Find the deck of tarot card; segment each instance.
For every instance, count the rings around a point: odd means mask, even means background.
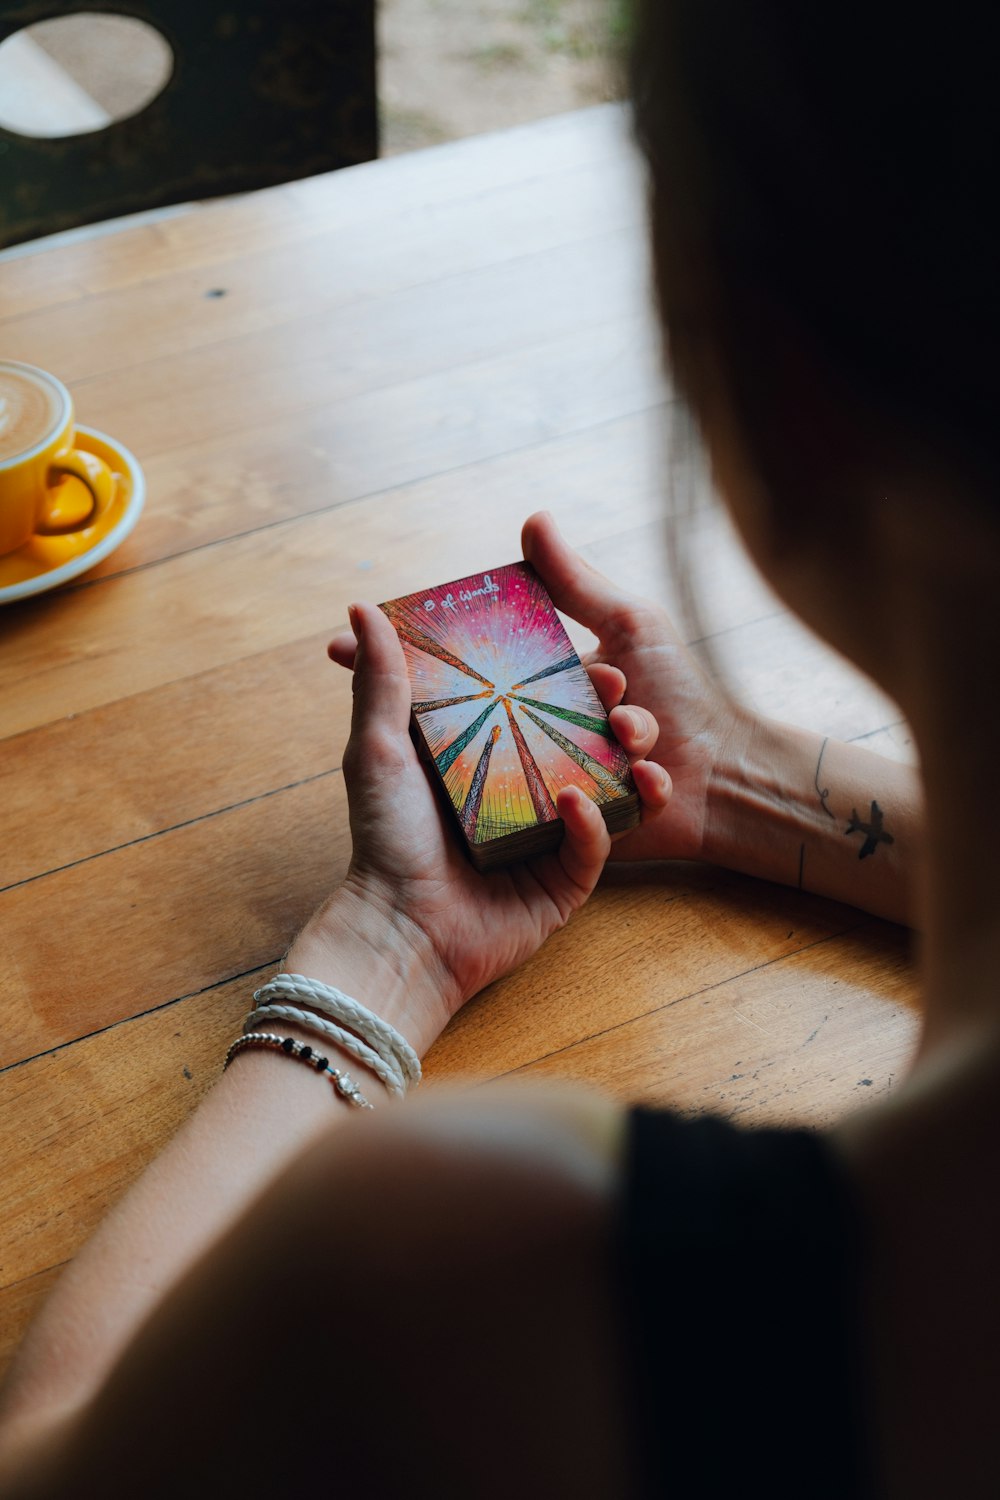
[[[418,746],[435,769],[476,868],[485,871],[557,848],[564,832],[554,804],[560,789],[575,784],[597,803],[611,832],[626,830],[639,822],[639,801],[625,753],[611,731],[607,715],[538,575],[527,563],[516,563],[386,602],[381,606],[398,633],[406,656],[412,692],[413,725]]]

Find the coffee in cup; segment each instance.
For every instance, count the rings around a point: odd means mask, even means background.
[[[56,535],[83,531],[97,523],[113,502],[116,481],[107,465],[98,457],[76,447],[72,397],[64,385],[48,372],[20,362],[0,360],[0,556],[16,550],[37,535]]]

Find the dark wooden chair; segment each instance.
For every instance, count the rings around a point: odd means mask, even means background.
[[[0,246],[80,225],[172,203],[264,187],[367,160],[377,155],[375,0],[237,0],[225,7],[208,0],[113,0],[113,11],[147,22],[162,34],[174,53],[174,69],[168,85],[143,111],[94,133],[58,138],[25,137],[0,127]],[[31,23],[56,16],[109,9],[105,0],[0,0],[0,41]]]

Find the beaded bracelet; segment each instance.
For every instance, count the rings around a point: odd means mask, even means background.
[[[290,1037],[282,1037],[272,1033],[252,1032],[238,1037],[228,1048],[223,1070],[227,1069],[232,1061],[241,1051],[257,1048],[280,1051],[307,1064],[318,1072],[329,1076],[334,1090],[354,1108],[369,1109],[373,1107],[349,1075],[330,1066],[328,1058],[309,1045]]]
[[[383,1019],[337,988],[296,973],[281,972],[253,993],[257,1008],[280,1003],[304,1004],[330,1018],[338,1027],[347,1028],[360,1038],[367,1055],[355,1050],[357,1042],[347,1048],[363,1066],[373,1067],[372,1052],[396,1075],[397,1088],[391,1091],[405,1094],[407,1086],[415,1086],[421,1082],[421,1068],[418,1056],[405,1037]]]
[[[395,1060],[386,1061],[373,1049],[352,1033],[314,1013],[301,1010],[294,1006],[279,1004],[265,1004],[259,1006],[244,1019],[244,1026],[248,1033],[257,1031],[264,1023],[295,1023],[327,1039],[326,1044],[332,1041],[357,1062],[370,1069],[395,1098],[405,1097],[407,1085]]]

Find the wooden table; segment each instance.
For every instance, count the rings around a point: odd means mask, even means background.
[[[669,595],[663,527],[668,392],[657,371],[657,334],[648,299],[641,181],[621,111],[610,106],[323,177],[0,261],[1,353],[53,369],[73,388],[81,421],[116,435],[137,453],[148,478],[147,512],[120,551],[75,585],[0,612],[0,931],[0,1102],[5,1166],[0,1196],[0,1367],[61,1266],[213,1081],[254,986],[345,867],[349,849],[340,762],[351,686],[323,652],[354,596],[379,600],[516,558],[522,517],[549,505],[573,543],[607,572],[643,591]],[[467,1007],[428,1059],[428,1080],[521,1072],[586,1080],[613,1093],[751,1120],[827,1121],[893,1085],[911,1047],[917,1018],[905,934],[846,908],[708,868],[616,868],[587,908],[530,963]],[[698,511],[689,544],[714,645],[750,697],[768,711],[900,756],[910,753],[898,712],[793,622],[747,568],[717,510]]]

